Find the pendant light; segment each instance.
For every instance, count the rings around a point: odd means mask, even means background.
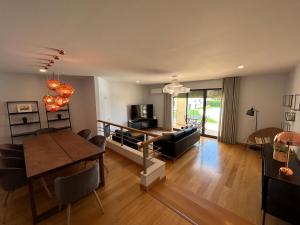
[[[60,108],[60,106],[59,106],[55,103],[51,104],[46,104],[46,110],[50,112],[57,112]]]
[[[49,95],[44,96],[43,99],[44,104],[47,104],[45,105],[49,104],[53,104],[55,102],[55,98],[52,96],[48,94]]]
[[[184,93],[188,93],[190,92],[190,88],[185,87],[180,83],[179,82],[177,78],[177,76],[172,76],[172,82],[168,84],[163,87],[163,93],[171,94],[172,95],[177,96],[179,94]]]
[[[73,87],[69,84],[61,84],[56,90],[56,91],[60,96],[64,98],[69,98],[72,94],[73,96],[74,91],[75,91]]]
[[[61,95],[59,95],[55,97],[55,102],[58,106],[62,107],[66,105],[69,101],[69,98],[65,98],[60,96]]]

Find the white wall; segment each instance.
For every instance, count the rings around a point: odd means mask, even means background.
[[[0,143],[7,143],[11,141],[10,136],[9,125],[6,107],[6,101],[12,101],[35,100],[39,101],[39,105],[42,127],[47,127],[45,108],[41,100],[44,95],[47,94],[46,81],[46,76],[40,75],[12,74],[0,74]],[[95,105],[93,102],[95,98],[93,77],[73,77],[65,76],[61,78],[65,82],[72,84],[75,89],[75,94],[71,97],[70,106],[71,119],[73,130],[76,132],[82,129],[87,128],[91,129],[96,134],[96,118]]]
[[[154,115],[157,117],[158,121],[158,125],[159,127],[163,127],[164,112],[164,99],[163,94],[151,94],[151,89],[162,89],[164,85],[162,84],[158,84],[156,85],[149,85],[149,95],[150,103],[154,105]],[[217,88],[222,88],[222,83],[223,85],[222,79],[216,79],[214,80],[206,80],[202,81],[186,82],[182,83],[183,85],[192,89],[207,89],[212,88],[210,89]]]
[[[150,104],[149,95],[149,90],[147,86],[129,83],[123,82],[116,82],[108,81],[100,77],[98,77],[99,99],[100,103],[99,104],[99,109],[98,118],[127,126],[128,119],[130,118],[130,113],[129,109],[130,105],[139,104]]]
[[[247,116],[245,112],[253,106],[259,111],[258,116],[258,129],[269,127],[276,127],[280,128],[283,121],[283,114],[282,99],[286,89],[286,81],[288,77],[288,74],[282,74],[280,75],[271,75],[253,76],[241,77],[240,84],[239,106],[238,119],[238,124],[237,141],[243,143],[247,142],[247,138],[255,129],[255,117]]]
[[[290,72],[289,78],[287,84],[286,94],[293,94],[291,95],[299,94],[300,96],[300,65],[299,63],[291,73]],[[296,111],[295,113],[296,113],[295,121],[293,122],[289,122],[291,125],[291,130],[293,131],[300,132],[300,111]],[[287,108],[284,108],[285,111],[291,111]]]

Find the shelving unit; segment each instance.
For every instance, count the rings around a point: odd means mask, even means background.
[[[56,112],[52,112],[46,111],[46,114],[48,126],[49,128],[66,129],[72,129],[71,119],[69,107],[69,105],[68,103],[65,107]],[[58,117],[59,113],[61,116],[61,118]]]
[[[37,129],[40,129],[41,127],[39,108],[38,101],[8,101],[6,102],[7,106],[8,118],[9,122],[11,138],[11,141],[13,144],[16,143],[16,139],[22,137],[33,135]],[[32,109],[32,111],[28,112],[18,112],[16,107],[20,104],[30,104]],[[27,122],[26,123],[22,121],[23,116],[27,118]],[[20,142],[21,140],[17,141]]]

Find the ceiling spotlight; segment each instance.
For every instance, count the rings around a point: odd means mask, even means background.
[[[136,83],[140,83],[140,80],[137,80]]]
[[[59,56],[50,54],[43,54],[41,55],[51,56],[53,59],[58,60],[60,59]]]
[[[40,68],[39,71],[44,73],[45,72],[48,70],[45,68]]]
[[[238,67],[237,65],[237,69],[244,69],[246,67],[243,65],[239,65]]]
[[[65,51],[61,49],[51,48],[46,47],[46,49],[47,49],[51,50],[56,51],[61,55],[65,55]]]

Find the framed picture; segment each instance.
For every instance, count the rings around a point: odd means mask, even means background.
[[[288,121],[295,121],[295,112],[285,112],[285,120]]]
[[[298,94],[294,96],[294,99],[292,109],[295,111],[300,111],[300,95]]]
[[[295,96],[291,95],[284,95],[283,98],[283,106],[286,107],[292,107],[293,103],[293,97]]]
[[[17,104],[17,112],[21,113],[24,112],[32,112],[32,105],[30,104]]]

